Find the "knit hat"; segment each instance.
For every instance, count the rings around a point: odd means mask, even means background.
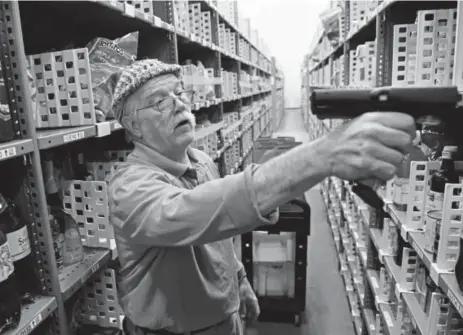
[[[181,70],[180,66],[176,64],[170,64],[164,63],[156,59],[145,59],[143,60],[136,61],[128,67],[123,70],[122,71],[116,85],[113,96],[112,109],[116,120],[122,123],[123,115],[123,109],[124,103],[128,96],[129,96],[144,84],[150,80],[158,76],[171,73],[174,74],[179,75]]]

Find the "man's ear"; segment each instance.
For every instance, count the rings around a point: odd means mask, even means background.
[[[125,126],[130,133],[136,138],[141,138],[142,136],[141,124],[132,116],[130,117],[123,117],[122,121]]]

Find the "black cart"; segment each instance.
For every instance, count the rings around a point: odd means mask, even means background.
[[[307,262],[307,244],[310,233],[310,218],[311,212],[310,207],[303,195],[280,208],[280,216],[278,222],[274,225],[267,225],[257,228],[256,231],[264,231],[270,234],[279,234],[283,232],[291,232],[295,233],[294,276],[294,293],[293,297],[288,297],[258,296],[261,312],[259,319],[262,322],[277,322],[292,323],[297,326],[301,325],[306,303],[306,284]],[[301,143],[295,142],[293,138],[280,138],[263,140],[256,148],[254,160],[260,162],[267,160]],[[253,267],[254,263],[253,256],[253,232],[241,235],[241,258],[251,284],[253,286],[254,271]],[[271,150],[272,154],[268,154]]]

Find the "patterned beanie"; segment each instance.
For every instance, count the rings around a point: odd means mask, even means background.
[[[125,101],[130,95],[148,81],[158,76],[171,73],[178,75],[181,73],[181,67],[176,64],[170,64],[164,63],[156,59],[146,59],[142,60],[136,61],[128,67],[122,70],[118,79],[113,95],[112,108],[116,120],[122,123],[123,115],[123,109]]]

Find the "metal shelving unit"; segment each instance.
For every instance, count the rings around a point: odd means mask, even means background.
[[[189,1],[189,3],[200,3],[202,9],[211,13],[212,39],[207,40],[178,29],[175,1],[143,1],[150,4],[152,11],[140,11],[129,1],[105,1],[45,2],[0,2],[0,37],[3,70],[10,103],[10,110],[17,127],[17,140],[0,144],[0,162],[23,156],[27,169],[27,181],[29,234],[40,268],[41,295],[36,296],[34,303],[23,307],[20,325],[6,334],[30,334],[40,326],[39,334],[70,334],[71,323],[66,312],[70,303],[81,290],[92,285],[116,257],[114,248],[101,248],[85,247],[84,262],[71,266],[66,266],[61,272],[57,270],[47,206],[41,159],[44,150],[48,151],[75,145],[82,145],[91,151],[92,144],[112,136],[120,136],[121,125],[113,120],[82,126],[47,129],[37,129],[27,71],[27,56],[61,48],[64,42],[73,42],[77,45],[84,45],[94,37],[116,38],[132,31],[140,31],[138,58],[152,57],[171,63],[181,63],[187,58],[202,61],[208,68],[213,68],[215,77],[220,77],[222,69],[238,73],[241,69],[272,82],[270,87],[255,89],[251,92],[244,92],[238,87],[238,93],[227,97],[222,96],[222,84],[217,88],[215,99],[194,103],[191,107],[194,112],[207,111],[215,116],[210,125],[196,130],[196,141],[215,135],[219,140],[217,151],[211,154],[222,172],[237,173],[247,166],[252,147],[243,147],[244,135],[251,133],[253,139],[263,136],[270,136],[278,122],[274,118],[281,118],[283,110],[278,100],[283,100],[283,73],[276,68],[275,59],[265,51],[263,45],[244,33],[237,25],[219,11],[214,1]],[[237,47],[239,37],[248,44],[250,56],[244,57],[218,46],[218,24],[223,24],[235,34]],[[222,120],[231,104],[239,105],[240,118],[230,125]],[[231,166],[226,166],[225,153],[239,142],[240,158]],[[111,323],[108,317],[100,323],[106,325]],[[253,103],[257,104],[254,109],[245,108]],[[258,57],[251,61],[251,51]],[[42,22],[51,22],[48,29]],[[232,131],[236,134],[231,139],[228,135]],[[274,99],[278,91],[280,99]]]
[[[409,331],[405,334],[433,335],[437,334],[456,334],[458,325],[463,321],[463,294],[460,290],[454,273],[442,268],[441,263],[434,262],[432,254],[426,251],[424,232],[416,228],[411,218],[411,212],[397,210],[392,204],[391,184],[378,192],[385,202],[384,211],[390,216],[394,229],[407,245],[407,254],[401,264],[397,264],[388,244],[388,228],[378,226],[378,220],[382,213],[371,208],[353,194],[348,183],[335,178],[329,178],[322,185],[322,192],[339,257],[341,274],[353,278],[346,288],[350,302],[351,283],[355,286],[356,280],[363,278],[365,290],[352,298],[362,311],[364,326],[359,329],[356,318],[352,321],[358,334],[379,334],[396,335],[404,333],[404,314],[408,320],[406,326],[412,327],[415,333]],[[340,27],[340,40],[332,45],[325,44],[327,35],[320,28],[310,51],[301,68],[302,88],[302,106],[306,128],[313,139],[320,137],[341,123],[336,120],[319,120],[311,114],[309,97],[312,88],[358,87],[360,83],[351,77],[351,67],[356,65],[352,57],[357,57],[354,52],[359,46],[373,41],[375,54],[373,75],[368,86],[374,87],[394,85],[393,72],[399,70],[396,62],[398,38],[394,36],[394,25],[413,25],[418,11],[444,9],[454,9],[457,17],[452,21],[454,25],[455,51],[450,59],[453,69],[452,83],[463,93],[461,75],[463,66],[461,37],[463,33],[463,3],[459,1],[404,1],[392,0],[376,1],[376,7],[367,12],[360,25],[355,26],[351,21],[357,1],[337,1],[343,10],[343,18]],[[411,264],[423,266],[438,289],[431,298],[429,308],[425,313],[422,299],[412,285],[418,268]],[[349,259],[358,259],[361,264],[349,263]],[[372,325],[381,326],[372,333]],[[416,54],[421,52],[418,40]],[[422,73],[417,71],[417,77]]]

